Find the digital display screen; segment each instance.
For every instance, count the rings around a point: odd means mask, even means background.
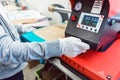
[[[88,15],[84,15],[83,19],[81,23],[81,24],[93,27],[97,27],[96,26],[99,20],[99,17],[90,16]]]

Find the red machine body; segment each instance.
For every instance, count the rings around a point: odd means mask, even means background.
[[[76,57],[72,58],[66,56],[62,56],[61,59],[64,62],[78,72],[81,73],[87,77],[91,80],[120,80],[120,62],[119,64],[120,58],[120,36],[105,52],[101,52],[93,50],[88,50],[87,52],[80,55]],[[120,0],[110,0],[110,6],[109,17],[111,17],[115,15],[120,12],[120,10],[117,8],[120,7]],[[71,5],[74,6],[74,0],[69,0],[71,1]]]
[[[120,0],[109,0],[110,6],[110,8],[109,15],[107,16],[111,17],[119,13],[120,13],[120,9],[119,11],[120,5]],[[74,5],[74,1],[76,0],[70,0],[71,5],[73,8]]]
[[[70,66],[90,79],[90,80],[120,80],[120,63],[119,65],[120,57],[120,39],[119,39],[115,41],[111,47],[104,52],[99,52],[92,50],[87,51],[87,52],[80,55],[74,58],[70,58],[66,56],[62,56],[62,58],[61,59]],[[109,78],[110,76],[110,79]]]

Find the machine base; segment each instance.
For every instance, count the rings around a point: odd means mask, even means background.
[[[64,61],[61,60],[61,64],[67,68],[79,77],[83,80],[91,80],[85,76],[71,67],[72,66],[67,65]]]

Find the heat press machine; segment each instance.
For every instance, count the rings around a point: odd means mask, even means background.
[[[79,38],[84,42],[89,44],[90,46],[90,51],[89,49],[86,53],[76,56],[78,57],[71,58],[67,56],[63,55],[61,58],[61,63],[77,75],[81,77],[84,80],[120,80],[120,63],[119,65],[120,57],[120,40],[118,36],[119,34],[120,28],[119,17],[120,17],[117,12],[114,12],[114,9],[120,7],[119,5],[113,4],[114,2],[119,3],[120,3],[120,1],[118,0],[76,0],[70,0],[72,6],[72,10],[70,18],[68,22],[67,27],[65,33],[65,37],[72,36]],[[114,13],[111,15],[109,14]]]

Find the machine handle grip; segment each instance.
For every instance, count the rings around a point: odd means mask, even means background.
[[[54,12],[57,11],[55,12],[67,13],[71,13],[71,10],[67,9],[61,8],[51,5],[48,7],[48,9],[50,12]]]

